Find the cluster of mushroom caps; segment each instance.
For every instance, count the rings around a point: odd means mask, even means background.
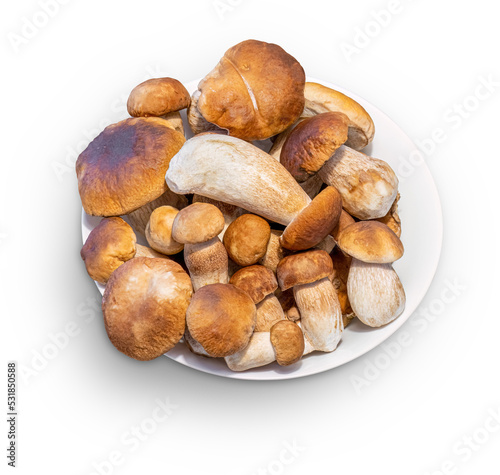
[[[300,63],[278,46],[250,39],[230,48],[191,96],[180,82],[171,78],[151,79],[137,86],[130,95],[127,108],[132,117],[107,127],[81,154],[76,163],[79,191],[86,214],[104,217],[90,234],[81,251],[89,276],[106,286],[102,306],[106,330],[112,343],[123,353],[140,360],[152,360],[171,349],[182,340],[195,354],[224,359],[231,370],[241,371],[273,363],[290,366],[312,351],[331,352],[337,348],[345,328],[354,317],[370,327],[378,327],[393,321],[404,311],[405,292],[392,263],[404,255],[398,211],[398,179],[388,164],[359,151],[370,143],[374,134],[373,120],[361,105],[338,91],[307,81]],[[180,110],[187,108],[187,120],[194,136],[186,141]],[[137,244],[137,236],[145,237],[149,246]]]

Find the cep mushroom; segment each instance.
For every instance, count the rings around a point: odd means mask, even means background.
[[[232,276],[229,283],[246,292],[252,299],[256,305],[257,315],[257,319],[255,329],[256,332],[263,332],[270,331],[271,327],[277,322],[286,318],[280,303],[274,293],[278,286],[276,278],[273,272],[269,269],[260,265],[254,265],[241,269]]]
[[[191,101],[189,93],[183,85],[176,79],[166,77],[149,79],[135,87],[130,94],[127,103],[127,107],[129,114],[133,117],[159,117],[168,121],[174,129],[183,134],[184,130],[181,116],[179,111],[188,107]]]
[[[147,224],[145,232],[146,238],[150,246],[156,251],[166,255],[173,255],[179,253],[184,249],[184,245],[174,240],[172,236],[172,228],[175,218],[179,212],[179,210],[171,206],[161,206],[153,211]]]
[[[312,201],[283,166],[267,154],[251,144],[233,137],[213,134],[193,136],[172,160],[166,175],[167,184],[175,193],[186,194],[195,192],[213,199],[238,206],[252,213],[287,226],[294,220],[294,241],[302,246],[293,250],[307,249],[321,242],[335,226],[338,217],[325,208],[325,204],[334,200],[333,193],[328,192],[320,199],[321,193]],[[300,224],[310,220],[314,217],[314,226],[302,229],[304,234],[299,236]],[[303,221],[300,215],[305,209],[307,215]]]
[[[302,329],[306,337],[311,343],[315,350],[329,352],[335,350],[341,338],[343,330],[342,312],[337,294],[328,277],[333,271],[332,261],[327,252],[319,250],[314,250],[288,256],[282,260],[278,266],[277,273],[279,285],[282,291],[293,288],[295,301],[300,312]]]
[[[372,219],[379,218],[387,214],[396,197],[398,188],[398,180],[393,170],[386,162],[368,156],[344,145],[348,137],[349,121],[345,114],[338,112],[326,112],[303,120],[295,127],[286,140],[281,151],[280,161],[298,182],[304,182],[316,174],[328,185],[335,187],[342,196],[343,206],[350,214],[360,219]]]
[[[347,292],[350,303],[355,314],[362,322],[371,327],[378,327],[388,324],[399,316],[404,310],[406,298],[403,286],[396,272],[391,264],[403,256],[404,250],[402,243],[395,233],[387,226],[377,221],[366,221],[352,224],[343,230],[339,235],[338,244],[342,250],[353,258],[350,267],[347,283]]]
[[[184,259],[190,274],[195,292],[202,287],[211,284],[217,283],[228,284],[228,255],[218,236],[224,226],[224,219],[219,209],[209,203],[195,203],[179,211],[174,220],[172,227],[172,237],[176,242],[184,244]]]

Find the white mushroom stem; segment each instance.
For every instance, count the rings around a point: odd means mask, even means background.
[[[341,146],[335,153],[323,166],[318,173],[325,184],[336,187],[343,199],[343,206],[349,214],[363,220],[379,218],[385,216],[390,209],[398,193],[398,180],[392,168],[384,161],[369,156],[345,146]]]
[[[293,287],[295,300],[301,316],[301,323],[304,334],[310,341],[315,350],[329,352],[335,350],[342,336],[343,330],[343,323],[341,307],[335,289],[327,276],[313,283],[298,285]]]
[[[272,326],[277,322],[281,320],[287,320],[279,301],[274,294],[270,294],[256,305],[257,313],[257,322],[255,328],[255,332],[269,332]]]
[[[336,241],[335,240],[331,235],[327,235],[323,240],[315,246],[314,245],[314,249],[318,249],[323,250],[329,254],[330,254],[336,245]]]
[[[268,154],[247,142],[228,136],[210,134],[194,137],[186,142],[182,148],[171,160],[166,176],[167,185],[175,192],[182,194],[195,193],[240,207],[277,223],[287,225],[312,201],[285,168]]]
[[[229,368],[233,371],[244,371],[250,369],[267,365],[275,361],[276,357],[275,352],[270,339],[270,332],[255,332],[250,339],[249,344],[242,350],[232,355],[225,357],[225,360]],[[314,349],[305,337],[305,346],[304,355],[311,353]]]
[[[217,283],[227,284],[229,280],[228,271],[228,257],[224,246],[218,237],[216,237],[206,242],[194,244],[185,244],[184,253],[185,263],[188,268],[192,283],[195,292],[200,288],[206,285]]]
[[[399,277],[391,264],[377,264],[365,263],[353,257],[350,268],[347,283],[347,291],[349,300],[354,313],[362,322],[371,327],[379,327],[391,322],[404,311],[406,299],[404,289]]]

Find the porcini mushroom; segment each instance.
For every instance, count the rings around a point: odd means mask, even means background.
[[[176,216],[172,225],[172,237],[176,242],[184,244],[184,259],[190,274],[195,292],[202,287],[209,284],[220,283],[226,284],[228,280],[228,256],[223,244],[218,237],[224,226],[224,218],[219,209],[209,203],[194,203],[183,209]]]
[[[151,360],[172,349],[181,338],[185,328],[186,312],[191,298],[192,290],[191,281],[180,265],[170,260],[140,257],[128,261],[117,269],[111,276],[104,292],[102,306],[106,331],[110,340],[117,349],[130,357],[140,360]]]
[[[274,324],[270,330],[270,339],[275,352],[277,363],[282,366],[287,366],[295,363],[301,359],[305,349],[305,341],[303,333],[300,327],[294,322],[288,320],[284,320]]]
[[[235,353],[247,346],[254,329],[256,321],[256,309],[254,303],[247,293],[229,284],[211,284],[203,287],[195,293],[187,310],[186,320],[189,331],[193,339],[199,343],[209,355],[216,357],[224,357]]]
[[[274,274],[270,269],[260,265],[253,265],[241,269],[232,276],[229,283],[246,292],[252,299],[256,305],[257,317],[255,332],[261,332],[270,331],[271,327],[278,321],[286,319],[279,301],[273,292],[279,287]]]
[[[166,255],[173,255],[181,252],[184,248],[184,244],[175,241],[172,237],[172,228],[174,220],[177,215],[179,210],[171,206],[161,206],[153,211],[147,224],[145,232],[146,238],[149,244],[153,249]]]
[[[353,257],[350,268],[347,283],[347,290],[349,301],[356,316],[365,324],[372,327],[379,327],[389,323],[398,317],[404,310],[406,298],[402,284],[396,272],[392,267],[392,263],[402,257],[404,250],[402,243],[393,231],[385,225],[376,221],[362,221],[353,224],[344,229],[339,235],[338,244],[343,251]]]
[[[328,277],[333,271],[332,259],[325,251],[314,250],[288,256],[282,260],[278,266],[277,273],[279,285],[282,291],[293,287],[294,297],[301,316],[301,323],[303,332],[316,350],[328,352],[335,350],[341,338],[343,330],[342,312],[337,294]]]

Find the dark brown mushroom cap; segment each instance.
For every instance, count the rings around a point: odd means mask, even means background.
[[[404,248],[402,242],[392,230],[386,225],[377,221],[359,221],[345,228],[338,236],[338,245],[344,252],[357,259],[364,262],[381,264],[394,262],[402,257],[404,252]]]
[[[341,214],[342,208],[342,199],[340,193],[333,186],[328,186],[317,195],[308,206],[301,211],[286,228],[280,238],[280,243],[284,248],[295,251],[308,249],[315,246],[323,240],[333,229],[337,224]]]
[[[248,344],[256,323],[256,308],[254,303],[247,293],[230,284],[210,284],[200,288],[194,295],[187,311],[187,325],[190,333],[194,339],[200,343],[207,353],[215,357],[225,357],[240,351]]]
[[[181,338],[185,329],[186,312],[191,298],[192,287],[190,278],[180,265],[169,259],[138,257],[128,261],[117,269],[111,276],[104,292],[102,304],[105,327],[109,338],[115,347],[126,355],[139,360],[151,360],[170,350]]]
[[[83,207],[87,214],[98,216],[115,216],[127,214],[154,200],[167,191],[165,175],[171,159],[181,148],[185,141],[184,136],[171,128],[165,120],[157,118],[140,118],[127,119],[107,127],[97,136],[79,156],[76,163],[76,170],[80,195]]]
[[[299,182],[303,182],[318,172],[321,167],[329,160],[339,147],[346,142],[348,134],[348,117],[341,112],[326,112],[303,120],[295,127],[286,140],[280,153],[280,162],[294,177]]]
[[[167,77],[150,79],[140,84],[133,89],[127,101],[127,107],[129,114],[133,117],[159,117],[186,108],[190,105],[191,99],[189,94],[185,87],[178,80]]]
[[[278,282],[281,290],[284,291],[297,285],[301,285],[311,283],[329,276],[333,271],[333,266],[331,258],[328,253],[322,250],[313,250],[305,252],[291,255],[284,258],[278,265],[277,272]]]
[[[263,300],[266,296],[274,292],[279,287],[273,271],[261,265],[252,265],[241,269],[231,276],[229,283],[246,292],[251,297],[255,304],[257,304]]]

